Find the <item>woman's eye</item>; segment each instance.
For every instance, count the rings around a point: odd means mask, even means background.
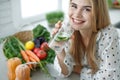
[[[70,7],[77,8],[77,6],[75,5],[70,5],[72,6]]]
[[[85,11],[90,11],[92,10],[88,8],[84,8]]]

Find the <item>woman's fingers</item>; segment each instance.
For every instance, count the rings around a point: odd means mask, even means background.
[[[60,22],[59,20],[55,25],[55,27],[52,32],[52,36],[53,36],[57,33],[60,28],[62,24],[61,20]]]
[[[52,35],[55,35],[58,31],[60,29],[54,28],[52,32]]]
[[[55,24],[55,28],[59,28],[58,29],[61,27],[62,23],[63,22],[59,21]]]

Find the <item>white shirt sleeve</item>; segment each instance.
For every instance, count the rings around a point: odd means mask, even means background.
[[[63,77],[67,77],[71,74],[73,70],[73,66],[75,65],[74,61],[72,57],[69,53],[69,47],[70,49],[69,44],[70,46],[69,42],[67,42],[64,49],[65,49],[66,57],[65,55],[64,62],[65,66],[66,65],[68,70],[68,74],[67,75],[63,75],[61,71],[61,68],[56,55],[56,58],[55,56],[54,64],[54,68],[58,71],[59,75],[59,76]]]
[[[90,69],[86,67],[83,68],[80,75],[80,79],[83,80],[120,80],[120,49],[119,44],[120,44],[118,39],[118,35],[116,30],[113,29],[115,28],[106,28],[101,34],[101,36],[98,41],[97,45],[97,49],[99,50],[96,51],[97,55],[96,57],[101,60],[100,61],[98,64],[99,69],[96,73],[92,75],[93,74],[90,74],[91,69]]]

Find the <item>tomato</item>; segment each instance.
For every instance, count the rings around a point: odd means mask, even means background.
[[[36,55],[37,53],[40,49],[41,48],[39,48],[34,48],[33,51]]]
[[[47,57],[47,53],[43,50],[39,50],[36,54],[39,58],[41,60],[45,59]]]
[[[40,49],[45,50],[43,51],[47,51],[51,48],[49,47],[47,42],[43,42],[40,47]]]

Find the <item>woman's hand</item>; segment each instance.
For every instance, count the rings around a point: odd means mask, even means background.
[[[62,23],[63,22],[59,21],[55,24],[55,27],[52,32],[52,36],[54,36],[58,31],[61,27]]]

